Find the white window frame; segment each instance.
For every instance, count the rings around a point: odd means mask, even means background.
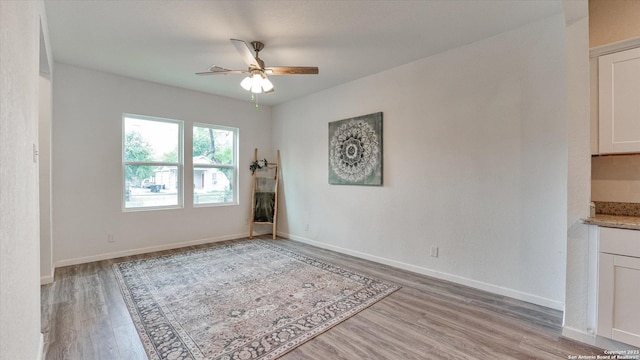
[[[233,179],[232,183],[233,191],[233,202],[217,203],[209,203],[197,204],[195,203],[196,199],[195,190],[193,194],[192,204],[194,208],[201,207],[232,206],[239,205],[238,190],[239,185],[238,172],[238,161],[239,157],[238,152],[239,128],[203,123],[192,123],[192,145],[193,143],[194,133],[193,128],[197,127],[200,128],[210,128],[216,130],[231,131],[233,134],[233,165],[215,164],[198,164],[192,163],[192,174],[194,173],[196,168],[215,168],[220,169],[224,168],[233,169]],[[193,155],[193,144],[192,146],[191,152]]]
[[[122,172],[121,176],[122,182],[122,192],[121,199],[123,212],[148,211],[170,209],[182,209],[184,206],[184,121],[157,117],[133,114],[123,113],[122,118],[122,150],[121,154],[122,164]],[[127,118],[168,123],[177,124],[179,129],[178,140],[178,162],[144,161],[129,161],[125,160],[126,137],[125,123]],[[126,165],[153,166],[173,166],[177,167],[177,180],[178,184],[177,189],[177,205],[155,206],[131,207],[126,207],[126,189],[127,185],[126,176]]]

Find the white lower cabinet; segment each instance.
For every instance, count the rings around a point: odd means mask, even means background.
[[[597,335],[612,339],[635,346],[640,346],[640,231],[608,228],[601,227],[599,231],[598,301],[598,318]]]

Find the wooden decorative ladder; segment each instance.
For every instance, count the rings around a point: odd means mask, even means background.
[[[256,169],[252,176],[252,202],[250,224],[250,231],[249,238],[253,239],[254,224],[268,224],[272,225],[272,238],[276,239],[277,218],[278,208],[278,184],[280,157],[280,153],[278,149],[276,162],[268,162],[266,166],[260,169]],[[254,152],[254,161],[258,161],[258,149],[256,148]]]

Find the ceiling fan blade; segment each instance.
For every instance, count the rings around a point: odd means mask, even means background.
[[[250,49],[246,43],[242,40],[234,39],[230,39],[238,52],[241,56],[246,65],[250,68],[263,69],[259,63],[253,55]]]
[[[318,67],[291,66],[270,66],[265,68],[265,72],[270,75],[279,75],[300,74],[318,74],[319,72]]]
[[[209,71],[196,73],[196,75],[212,75],[221,74],[225,75],[230,74],[240,74],[248,72],[244,70],[232,70],[224,68],[221,67],[216,65],[212,65],[209,69]]]
[[[247,71],[241,70],[225,70],[223,71],[213,71],[199,72],[195,74],[198,75],[221,75],[238,74],[242,74],[247,73]]]

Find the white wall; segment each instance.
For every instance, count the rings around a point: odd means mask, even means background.
[[[228,239],[245,236],[248,232],[250,184],[249,162],[253,160],[253,148],[259,148],[261,157],[273,158],[271,151],[271,109],[265,105],[257,111],[251,103],[233,100],[56,63],[53,84],[53,203],[54,262],[58,266],[183,245],[193,242]],[[240,131],[239,165],[241,206],[194,208],[190,203],[192,188],[185,185],[185,208],[178,210],[144,211],[123,213],[121,208],[122,180],[122,113],[129,113],[183,120],[186,132],[196,122],[238,127]],[[193,184],[192,173],[185,170],[185,184]],[[185,169],[189,168],[192,159],[185,151]],[[192,144],[189,137],[185,137],[185,149],[191,149]],[[114,234],[115,243],[107,243],[107,233]]]
[[[44,6],[38,1],[0,1],[0,359],[35,359],[40,357],[40,300],[38,190],[38,165],[33,159],[33,145],[38,143],[40,16]]]
[[[52,105],[51,80],[41,74],[39,81],[39,122],[38,126],[39,142],[39,200],[40,204],[39,208],[40,216],[40,260],[41,283],[49,283],[53,281],[54,270],[53,263],[52,224],[51,199],[51,137],[52,115]]]
[[[572,9],[565,9],[567,18],[566,33],[566,41],[567,121],[569,130],[568,145],[568,201],[567,216],[568,220],[567,237],[567,280],[565,317],[564,321],[565,335],[581,340],[585,336],[590,336],[589,332],[593,331],[595,318],[595,304],[593,284],[594,279],[589,280],[589,251],[593,253],[596,249],[590,249],[588,225],[581,224],[580,219],[589,216],[591,166],[590,147],[589,61],[588,16],[587,1],[571,1]]]
[[[565,290],[567,207],[567,133],[565,117],[564,38],[564,18],[559,15],[506,33],[274,107],[274,145],[282,151],[283,187],[278,231],[289,237],[556,308],[563,308]],[[378,111],[384,112],[384,187],[328,186],[328,122]],[[430,246],[439,246],[439,258],[429,257]]]
[[[41,2],[40,53],[39,112],[38,134],[39,140],[38,148],[39,154],[39,186],[40,238],[40,260],[41,284],[47,284],[53,282],[54,275],[53,252],[52,223],[52,189],[51,170],[52,166],[51,149],[52,105],[52,92],[51,81],[53,70],[52,50],[50,44],[47,19],[43,2]]]

